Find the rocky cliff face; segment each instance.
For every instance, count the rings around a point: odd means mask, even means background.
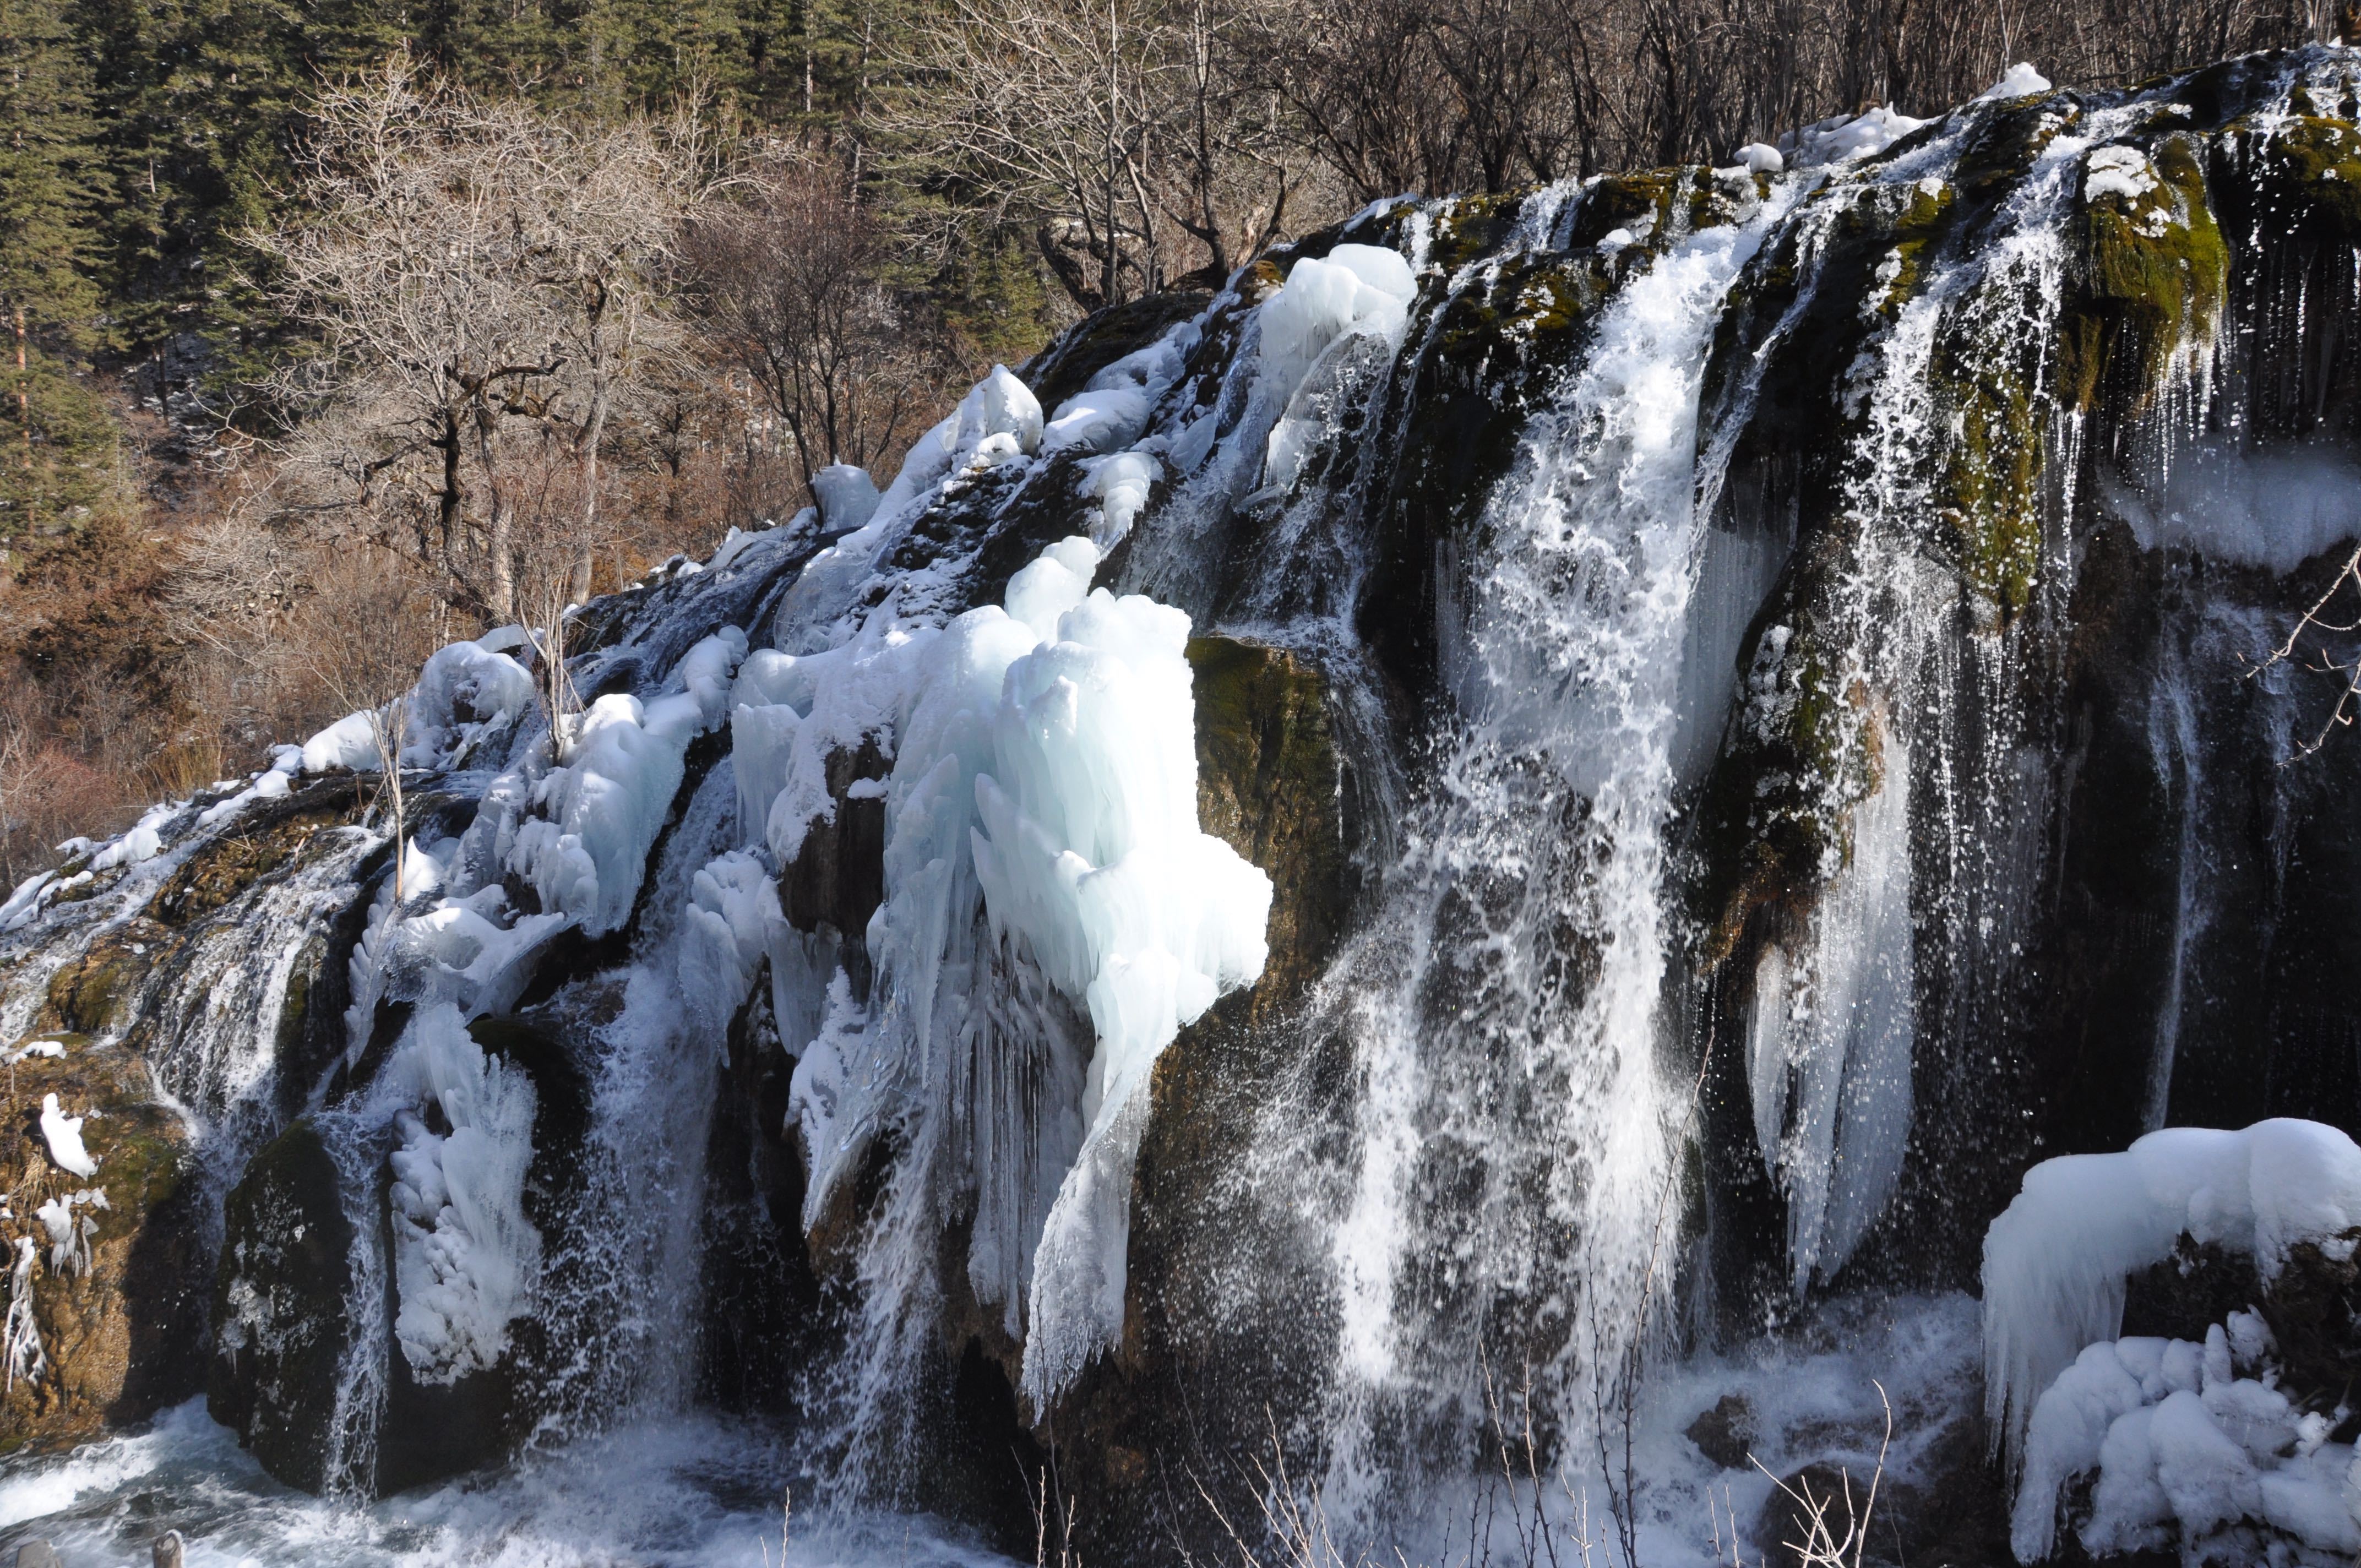
[[[2249,59],[2122,93],[2001,94],[1878,136],[1805,137],[1789,167],[1661,170],[1493,199],[1391,202],[1246,268],[1220,295],[1146,302],[1091,319],[1033,365],[980,385],[875,503],[848,477],[831,505],[586,609],[572,673],[591,707],[552,735],[519,637],[445,650],[413,699],[400,896],[392,826],[340,741],[247,784],[173,805],[8,901],[0,1037],[63,1030],[67,1052],[16,1069],[90,1123],[110,1201],[88,1275],[37,1265],[27,1284],[49,1369],[0,1405],[30,1440],[66,1441],[143,1411],[209,1359],[212,1409],[298,1486],[386,1489],[697,1398],[789,1418],[823,1485],[1032,1533],[1023,1475],[1054,1462],[1092,1552],[1157,1556],[1257,1513],[1262,1464],[1283,1462],[1359,1528],[1401,1530],[1510,1424],[1537,1465],[1574,1462],[1679,1354],[1780,1325],[1811,1300],[1972,1285],[1982,1234],[2031,1162],[2176,1124],[2296,1114],[2361,1129],[2354,734],[2323,724],[2334,690],[2270,658],[2361,538],[2356,68],[2332,50]],[[28,1155],[15,1223],[59,1182]]]

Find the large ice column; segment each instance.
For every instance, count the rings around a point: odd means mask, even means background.
[[[1128,1189],[1148,1069],[1157,1054],[1224,991],[1253,982],[1264,963],[1269,879],[1198,828],[1188,617],[1148,599],[1091,589],[1099,548],[1076,536],[1059,542],[1012,578],[1004,603],[964,613],[939,630],[870,623],[847,644],[818,655],[750,660],[735,722],[762,755],[748,806],[763,808],[774,855],[789,853],[805,820],[826,809],[820,773],[829,751],[871,735],[890,745],[884,900],[867,934],[877,973],[871,1007],[859,1007],[842,982],[832,991],[825,1025],[797,1069],[795,1102],[813,1160],[812,1214],[883,1117],[907,1115],[912,1088],[924,1102],[922,1142],[962,1125],[970,1157],[1046,1161],[1039,1195],[985,1202],[972,1245],[980,1300],[1005,1302],[1013,1326],[1029,1277],[1028,1387],[1041,1399],[1119,1329]],[[1093,1043],[1078,1103],[1016,1105],[1000,1080],[1029,1075],[995,1059],[1050,1027],[1041,983],[1089,1016]],[[954,1014],[959,1039],[939,1038],[939,1016]],[[968,1173],[995,1192],[1004,1170]]]
[[[1855,813],[1851,859],[1828,890],[1797,950],[1773,943],[1757,961],[1747,1060],[1758,1148],[1788,1199],[1790,1266],[1797,1292],[1842,1266],[1883,1211],[1899,1180],[1912,1120],[1915,969],[1910,906],[1909,754],[1897,736],[1887,733],[1880,786]]]
[[[447,1383],[495,1365],[509,1344],[511,1322],[529,1310],[540,1272],[543,1238],[522,1210],[537,1095],[523,1071],[486,1053],[470,1036],[456,1007],[436,1003],[415,1015],[389,1066],[389,1077],[422,1103],[437,1109],[446,1131],[436,1133],[412,1110],[400,1110],[394,1121],[400,1142],[392,1153],[391,1220],[398,1305],[394,1333],[413,1372],[423,1384]]]

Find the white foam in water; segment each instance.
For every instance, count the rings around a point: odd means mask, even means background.
[[[2285,575],[2322,552],[2361,537],[2361,467],[2347,455],[2324,446],[2296,445],[2249,451],[2234,441],[2208,440],[2177,452],[2163,480],[2145,491],[2111,480],[2105,498],[2145,549],[2180,549]]]
[[[697,1416],[643,1422],[512,1467],[359,1507],[308,1497],[273,1481],[195,1401],[163,1413],[149,1431],[40,1460],[14,1459],[0,1468],[0,1554],[30,1539],[48,1539],[71,1568],[146,1565],[153,1539],[170,1527],[184,1532],[189,1568],[569,1568],[629,1563],[653,1568],[1007,1568],[1004,1560],[928,1518],[821,1512],[801,1495],[784,1530],[781,1509],[793,1464],[785,1444],[763,1430]]]

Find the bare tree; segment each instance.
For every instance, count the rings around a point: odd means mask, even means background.
[[[303,185],[288,225],[251,237],[272,267],[281,307],[313,334],[315,349],[282,366],[271,388],[298,421],[283,449],[291,475],[312,482],[293,498],[310,510],[365,519],[375,537],[442,571],[458,599],[497,622],[520,612],[520,552],[561,553],[577,585],[598,533],[598,455],[653,364],[677,351],[680,337],[663,306],[675,236],[711,188],[690,113],[670,121],[572,122],[538,114],[521,103],[488,102],[427,80],[401,57],[373,74],[327,89],[313,106],[314,135],[302,159]],[[563,444],[576,471],[571,518],[526,502],[549,497],[544,447]]]
[[[774,167],[746,180],[743,201],[711,211],[692,228],[687,248],[709,344],[719,357],[742,370],[760,390],[791,443],[807,488],[820,467],[840,460],[871,467],[891,457],[936,394],[941,364],[919,347],[880,275],[886,259],[886,238],[841,176],[824,167],[789,164]]]
[[[1210,268],[1225,268],[1240,247],[1255,248],[1275,231],[1289,180],[1285,146],[1268,94],[1257,93],[1235,59],[1247,34],[1239,0],[948,0],[929,12],[892,60],[900,82],[870,118],[895,152],[895,172],[942,198],[955,221],[980,219],[1031,231],[1046,265],[1074,304],[1090,310],[1167,287],[1178,274],[1170,247],[1184,234],[1206,246]]]

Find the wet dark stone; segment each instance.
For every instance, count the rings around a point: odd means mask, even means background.
[[[1741,1394],[1725,1395],[1687,1427],[1684,1433],[1708,1460],[1723,1470],[1743,1470],[1751,1467],[1752,1448],[1757,1435],[1755,1419],[1752,1404]]]
[[[312,1120],[297,1122],[257,1156],[225,1203],[223,1248],[214,1306],[214,1341],[206,1392],[209,1414],[233,1431],[267,1470],[287,1484],[317,1493],[326,1486],[338,1371],[351,1337],[346,1310],[354,1229],[344,1212],[336,1168]]]

